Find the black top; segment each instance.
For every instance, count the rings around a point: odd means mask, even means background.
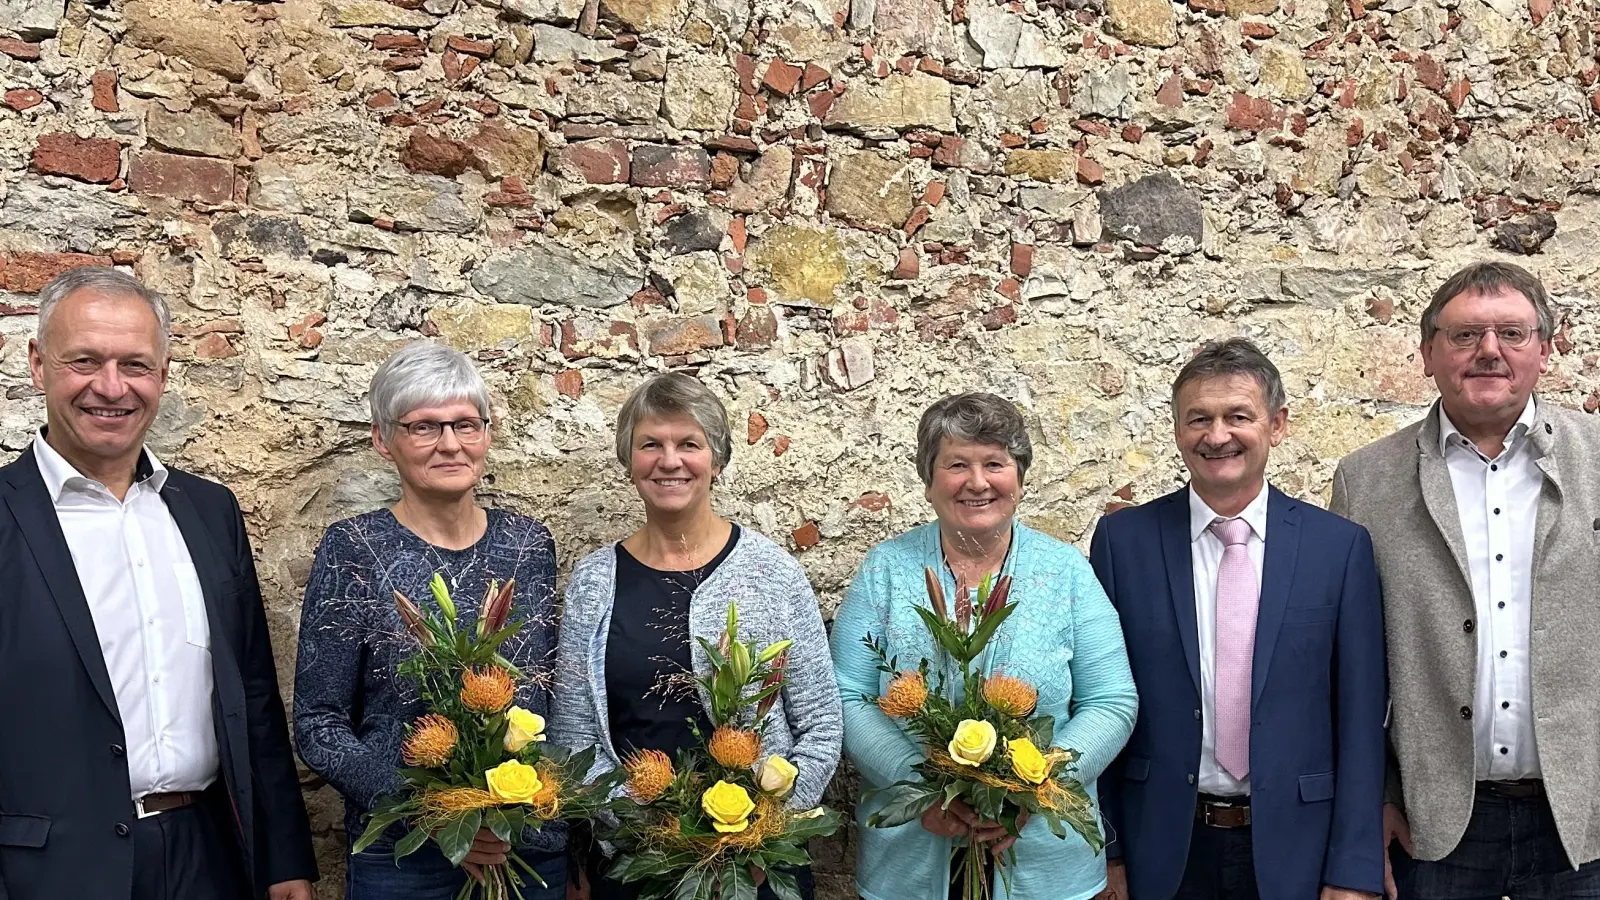
[[[695,689],[688,629],[690,602],[694,590],[707,580],[737,544],[741,530],[733,524],[727,543],[708,564],[691,571],[662,571],[643,565],[618,542],[616,585],[606,653],[606,686],[612,743],[621,756],[637,749],[658,749],[676,760],[678,751],[696,745],[689,723],[691,719],[708,736],[712,726]]]

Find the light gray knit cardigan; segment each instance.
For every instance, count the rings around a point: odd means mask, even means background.
[[[738,603],[740,637],[763,647],[784,639],[794,640],[788,658],[786,685],[772,711],[761,754],[782,754],[799,769],[789,806],[802,809],[817,806],[839,760],[843,731],[842,705],[834,676],[828,640],[815,596],[802,568],[787,552],[765,536],[743,526],[733,551],[691,595],[689,617],[690,634],[715,643],[724,629],[729,603]],[[609,544],[578,562],[567,586],[558,644],[551,741],[569,748],[599,747],[591,778],[621,765],[610,732],[604,665],[616,586],[616,544]],[[692,664],[698,677],[711,670],[703,649],[691,639]],[[709,700],[701,690],[702,705]]]

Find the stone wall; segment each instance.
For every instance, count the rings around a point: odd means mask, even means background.
[[[610,455],[612,417],[625,393],[650,371],[692,366],[726,399],[742,437],[718,499],[724,511],[791,546],[831,611],[866,547],[929,516],[911,461],[916,415],[941,393],[980,386],[1013,398],[1026,410],[1038,452],[1023,517],[1045,531],[1079,542],[1106,506],[1151,499],[1180,481],[1165,402],[1173,371],[1201,339],[1242,333],[1260,340],[1284,370],[1292,400],[1291,438],[1274,456],[1273,477],[1286,491],[1320,501],[1339,456],[1417,416],[1432,394],[1414,354],[1416,316],[1432,286],[1460,263],[1512,253],[1547,279],[1565,314],[1546,391],[1593,413],[1600,402],[1600,208],[1596,4],[1584,0],[959,0],[111,0],[0,0],[0,448],[21,450],[45,411],[26,374],[33,294],[56,271],[89,262],[125,265],[175,300],[177,366],[153,444],[165,456],[233,486],[247,510],[287,681],[310,551],[328,522],[394,499],[395,478],[369,449],[363,392],[376,363],[402,342],[433,335],[477,356],[499,405],[489,498],[548,521],[566,564],[638,523],[638,504]],[[337,797],[306,778],[328,875],[323,896],[339,896]],[[849,895],[846,840],[819,850],[827,897]]]

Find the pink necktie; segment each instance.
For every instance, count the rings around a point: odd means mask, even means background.
[[[1232,518],[1215,520],[1209,528],[1223,542],[1224,550],[1218,570],[1216,602],[1215,714],[1216,718],[1217,762],[1236,779],[1242,781],[1248,777],[1252,665],[1259,596],[1259,585],[1247,547],[1252,528],[1244,519]]]

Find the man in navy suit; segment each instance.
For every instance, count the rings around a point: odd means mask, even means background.
[[[1174,435],[1192,480],[1185,489],[1102,518],[1092,539],[1091,562],[1119,613],[1141,703],[1131,742],[1097,783],[1109,840],[1107,897],[1123,900],[1354,900],[1383,890],[1382,800],[1385,765],[1386,674],[1380,590],[1371,541],[1364,528],[1270,488],[1264,477],[1269,451],[1283,440],[1288,426],[1284,390],[1277,368],[1248,340],[1207,343],[1182,369],[1173,387]]]

